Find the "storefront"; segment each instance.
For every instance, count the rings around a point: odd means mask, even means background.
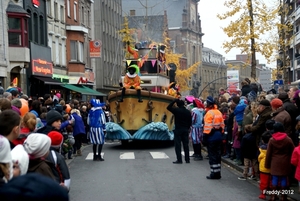
[[[66,99],[69,100],[76,99],[82,101],[88,101],[93,98],[97,98],[103,101],[103,97],[106,97],[107,95],[92,89],[86,86],[82,85],[64,84],[61,86],[64,87],[68,93],[66,95]]]

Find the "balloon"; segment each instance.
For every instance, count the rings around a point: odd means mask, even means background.
[[[66,107],[65,112],[69,114],[71,110],[71,106],[68,104],[66,104]]]
[[[20,100],[22,104],[22,107],[20,109],[21,117],[22,117],[27,113],[29,112],[29,109],[27,100],[26,100],[22,98]]]

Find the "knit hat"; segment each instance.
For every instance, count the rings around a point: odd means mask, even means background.
[[[283,101],[287,100],[288,98],[289,100],[288,94],[285,92],[281,92],[283,93],[279,93],[278,98]]]
[[[259,105],[267,106],[271,106],[270,102],[269,101],[264,99],[265,100],[261,100],[259,103]]]
[[[8,139],[1,135],[0,136],[0,163],[11,163],[12,161],[11,150],[10,145]]]
[[[25,150],[29,155],[31,159],[41,158],[42,157],[46,155],[50,148],[51,142],[51,140],[47,135],[39,133],[33,133],[29,135],[28,136],[26,140],[25,140],[23,145]]]
[[[12,160],[15,164],[17,162],[20,168],[20,175],[23,175],[27,173],[29,162],[29,158],[28,154],[25,150],[23,146],[24,145],[17,145],[11,150]]]
[[[58,148],[60,147],[63,141],[63,135],[60,133],[56,131],[52,131],[48,133],[48,136],[51,140],[51,147]]]
[[[61,114],[55,110],[51,110],[47,113],[46,117],[46,121],[48,125],[52,125],[52,123],[58,120],[62,120],[62,118],[63,118]]]
[[[40,200],[47,201],[68,201],[69,199],[67,190],[65,189],[52,179],[37,173],[29,173],[24,175],[13,178],[10,182],[0,187],[0,193],[1,201],[11,201],[9,200],[20,201],[27,200],[36,201]]]
[[[284,125],[282,123],[278,122],[276,122],[273,126],[274,133],[279,132],[285,132]]]
[[[281,107],[283,104],[282,100],[278,99],[280,98],[276,98],[271,101],[271,106],[276,109]]]
[[[215,102],[213,98],[214,97],[208,96],[206,100],[207,103],[210,104],[215,104]]]
[[[21,108],[22,107],[22,103],[20,99],[16,98],[12,100],[11,103],[12,105],[18,107],[16,108]]]

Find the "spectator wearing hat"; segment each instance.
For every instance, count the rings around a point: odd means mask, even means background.
[[[62,119],[63,119],[62,115],[58,112],[56,110],[52,109],[46,115],[46,122],[47,122],[46,126],[42,127],[42,128],[37,130],[38,133],[48,134],[49,132],[54,130],[59,131],[64,128],[68,126],[69,124],[73,124],[73,121],[71,120],[67,120],[62,123]]]
[[[39,133],[33,133],[28,136],[23,145],[26,152],[28,153],[29,157],[29,162],[28,173],[33,172],[41,174],[55,180],[55,177],[51,169],[51,163],[48,161],[44,159],[48,157],[49,152],[51,143],[51,139],[46,135],[43,135]]]
[[[209,162],[211,170],[211,171],[210,175],[205,178],[209,179],[220,179],[221,177],[221,153],[223,136],[222,135],[224,132],[225,126],[223,116],[221,112],[217,109],[217,106],[213,98],[214,97],[208,96],[206,100],[207,108],[208,109],[204,117],[204,136],[203,138],[204,144],[207,144],[207,148],[209,157]]]
[[[193,146],[194,154],[194,160],[203,160],[203,157],[201,153],[201,145],[203,137],[203,122],[204,110],[204,106],[200,100],[198,99],[194,99],[193,102],[193,109],[191,110],[192,114],[192,126],[190,132],[191,137]]]
[[[182,164],[181,146],[181,142],[182,143],[184,151],[186,163],[190,163],[189,152],[189,145],[188,147],[189,139],[189,132],[192,125],[192,119],[191,112],[187,109],[186,109],[184,105],[184,101],[183,101],[179,99],[175,99],[167,106],[167,110],[168,110],[174,115],[175,119],[174,141],[175,145],[175,151],[177,160],[172,163],[175,164]],[[177,107],[173,107],[176,102]]]
[[[20,133],[20,128],[21,118],[19,114],[14,111],[10,109],[9,109],[0,113],[0,134],[7,138],[9,141],[12,150],[15,146],[13,143],[13,141],[17,139],[19,137]]]
[[[282,123],[276,122],[273,126],[274,131],[268,145],[267,150],[265,162],[265,168],[269,168],[272,176],[271,186],[271,190],[276,190],[278,189],[283,190],[287,190],[289,186],[288,185],[288,176],[291,170],[291,157],[294,149],[294,145],[290,137],[285,133],[285,129]],[[281,200],[287,200],[287,194],[281,194]],[[275,194],[271,194],[270,200],[275,200]]]
[[[49,201],[69,201],[68,192],[56,182],[44,176],[37,173],[32,173],[24,175],[15,178],[0,188],[0,193],[1,201],[20,201],[29,200],[34,201],[38,200]]]
[[[273,120],[276,122],[279,122],[283,124],[285,129],[285,133],[290,137],[292,133],[291,122],[292,124],[291,118],[288,112],[284,110],[283,103],[280,99],[276,98],[271,101],[271,105],[273,112],[271,115]]]
[[[257,147],[258,147],[261,140],[261,136],[266,130],[265,125],[266,121],[272,118],[271,114],[272,112],[272,110],[270,102],[267,100],[263,100],[259,102],[257,110],[258,118],[254,122],[250,128],[249,132],[251,132],[255,137],[256,135],[256,143]]]
[[[295,146],[297,146],[299,142],[298,135],[295,134],[296,130],[296,126],[297,122],[296,119],[299,114],[298,115],[298,110],[296,106],[291,101],[288,95],[288,93],[284,92],[282,94],[281,92],[278,96],[279,99],[282,100],[283,104],[283,108],[288,112],[291,117],[291,122],[292,120],[291,126],[292,132],[290,137],[291,137],[293,141]]]
[[[6,183],[12,178],[13,174],[12,165],[12,161],[11,150],[9,142],[4,136],[0,135],[0,190],[5,183]],[[1,199],[2,201],[2,198]]]
[[[53,173],[58,183],[59,183],[64,186],[69,190],[70,188],[70,180],[71,182],[70,176],[69,169],[65,161],[63,156],[59,153],[61,146],[63,142],[63,136],[60,132],[54,131],[48,132],[48,136],[51,140],[50,154],[47,156],[46,160],[50,161],[53,165],[51,167]]]
[[[23,145],[16,145],[11,152],[13,165],[13,177],[15,177],[19,176],[24,175],[27,173],[29,164],[29,158],[28,154],[25,150]]]

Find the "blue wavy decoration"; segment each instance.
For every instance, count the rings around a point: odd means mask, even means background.
[[[111,140],[131,140],[132,138],[131,134],[119,125],[115,123],[111,122],[107,122],[106,125],[106,139]]]
[[[139,129],[133,136],[133,139],[142,140],[172,140],[174,139],[174,135],[172,131],[169,131],[168,125],[162,122],[152,122]]]

